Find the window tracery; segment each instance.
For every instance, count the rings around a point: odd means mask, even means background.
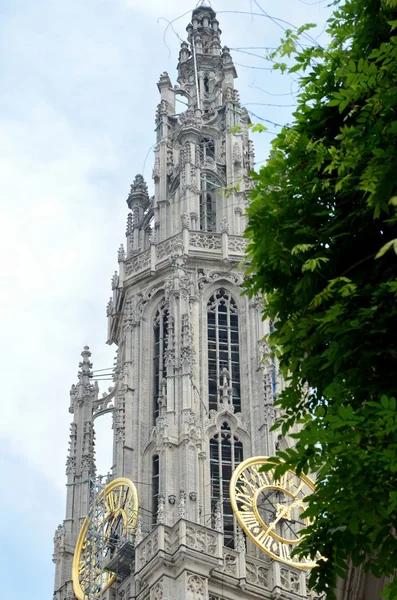
[[[156,523],[157,517],[158,508],[159,500],[159,489],[160,467],[159,455],[154,455],[152,459],[152,518],[153,524]]]
[[[211,489],[211,511],[214,520],[217,507],[220,502],[222,506],[224,541],[224,545],[234,549],[235,536],[237,524],[236,524],[231,505],[229,493],[229,485],[232,474],[237,465],[243,460],[243,446],[241,441],[234,435],[233,435],[227,422],[224,422],[220,430],[210,441],[210,467]]]
[[[221,288],[210,297],[207,307],[208,355],[208,396],[209,410],[217,410],[220,400],[221,375],[223,370],[227,370],[230,378],[231,400],[236,412],[241,412],[240,377],[239,332],[238,311],[236,302],[226,290]]]
[[[163,302],[155,315],[153,326],[153,338],[154,342],[153,355],[153,423],[155,424],[156,420],[159,415],[160,398],[162,390],[162,384],[163,380],[166,376],[166,369],[165,354],[168,330],[168,311],[164,302]]]

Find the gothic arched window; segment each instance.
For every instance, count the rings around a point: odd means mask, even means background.
[[[211,487],[211,510],[214,528],[216,525],[217,514],[220,510],[223,517],[224,545],[232,548],[234,547],[235,531],[236,526],[229,495],[229,486],[231,477],[235,468],[243,459],[243,446],[236,436],[232,435],[229,425],[225,422],[222,426],[221,430],[210,440],[210,465]]]
[[[217,410],[221,395],[220,388],[223,383],[222,372],[227,371],[232,402],[236,412],[241,412],[240,381],[239,334],[238,313],[236,302],[226,290],[220,288],[210,297],[207,307],[208,339],[208,394],[209,410]]]
[[[200,148],[200,154],[202,162],[204,162],[209,159],[215,160],[215,143],[214,139],[206,137],[204,137],[200,142],[199,146]]]
[[[204,175],[201,182],[200,207],[200,230],[210,232],[216,231],[216,218],[217,208],[216,204],[219,197],[218,191],[220,187],[211,177]]]
[[[159,455],[154,455],[152,461],[152,517],[153,523],[156,523],[157,519],[158,506],[159,492],[159,484],[160,472]]]
[[[168,328],[168,311],[163,302],[155,315],[153,326],[154,341],[153,356],[153,422],[155,423],[156,419],[159,415],[159,399],[162,392],[163,379],[166,377],[166,372],[165,353]]]

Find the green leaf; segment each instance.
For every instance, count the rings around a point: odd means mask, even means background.
[[[308,259],[303,265],[301,269],[303,273],[304,272],[311,271],[313,272],[321,266],[321,263],[325,263],[329,261],[329,259],[325,257],[318,257],[316,258]]]
[[[254,132],[258,132],[260,133],[268,130],[268,128],[264,125],[260,123],[258,123],[253,126],[252,125],[251,131]]]
[[[391,240],[382,246],[382,247],[378,252],[375,257],[375,259],[377,259],[383,256],[389,249],[393,248],[396,254],[397,254],[397,238]]]

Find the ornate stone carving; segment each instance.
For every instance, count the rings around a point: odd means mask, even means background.
[[[150,267],[151,261],[151,253],[149,248],[136,256],[127,259],[125,263],[125,273],[126,277],[128,277],[135,273],[142,271]]]
[[[71,456],[68,456],[66,462],[66,475],[68,476],[72,476],[76,475],[76,458]]]
[[[237,526],[236,531],[236,540],[235,547],[236,551],[245,553],[246,549],[245,538],[241,528],[238,524]]]
[[[116,441],[118,443],[124,443],[125,439],[125,397],[119,395],[118,399],[118,403],[117,412],[114,413],[114,426]]]
[[[164,589],[163,585],[162,580],[158,582],[152,587],[152,588],[150,592],[150,600],[162,600],[163,596]]]
[[[189,415],[185,420],[186,431],[188,435],[191,440],[196,441],[202,439],[203,435],[201,420],[200,416],[192,411],[191,411]]]
[[[153,169],[152,174],[153,179],[156,181],[160,176],[160,158],[156,156]]]
[[[281,586],[286,590],[294,592],[298,594],[301,592],[301,585],[300,578],[299,574],[295,572],[284,568],[280,568],[280,574]]]
[[[225,215],[221,220],[220,228],[222,233],[228,233],[229,231],[229,223]]]
[[[238,273],[227,271],[223,272],[221,271],[205,271],[203,270],[201,275],[198,280],[198,287],[200,291],[206,286],[216,281],[223,280],[227,281],[231,283],[236,286],[241,286],[242,282],[242,277]]]
[[[221,380],[222,384],[219,388],[220,393],[223,404],[228,404],[228,403],[232,404],[232,388],[230,384],[230,375],[227,369],[223,368],[221,372]]]
[[[188,213],[186,212],[185,212],[181,214],[181,220],[182,228],[185,229],[189,229],[190,227],[190,217]]]
[[[201,232],[190,232],[189,243],[191,247],[196,248],[200,248],[210,250],[220,250],[222,245],[221,240],[220,234],[216,234]]]
[[[217,538],[215,534],[207,532],[208,530],[197,525],[191,525],[193,524],[187,526],[186,531],[186,535],[187,543],[189,547],[203,553],[206,553],[210,555],[215,555],[216,551],[216,546]]]
[[[226,573],[235,577],[237,577],[237,556],[233,554],[229,553],[228,553],[224,555],[224,569],[223,569]]]
[[[181,125],[182,129],[186,129],[193,128],[198,130],[200,129],[200,125],[198,120],[195,116],[193,111],[191,110],[187,110],[187,111],[178,117],[178,119]]]
[[[275,418],[275,410],[273,402],[269,403],[265,403],[264,406],[264,422],[269,428],[273,425]]]
[[[150,536],[142,547],[140,551],[140,560],[142,567],[146,564],[155,556],[158,551],[158,533],[156,532],[151,538]]]
[[[218,500],[215,507],[215,516],[214,514],[215,520],[215,530],[219,531],[219,532],[223,533],[223,515],[222,504],[221,500]]]
[[[152,244],[156,244],[157,242],[157,231],[154,229],[153,228],[150,232],[149,237],[149,243]]]
[[[247,583],[250,583],[258,585],[264,588],[268,588],[268,570],[262,565],[258,562],[257,564],[253,559],[246,557],[246,577]]]
[[[131,212],[127,215],[126,235],[127,236],[131,234],[133,230],[133,216]]]
[[[182,238],[181,234],[177,234],[177,235],[162,242],[157,245],[157,260],[159,261],[166,257],[168,258],[182,242]]]
[[[236,141],[233,146],[233,163],[236,164],[241,165],[242,163],[242,155],[239,143]]]
[[[204,170],[210,170],[216,173],[218,172],[217,165],[214,159],[210,157],[206,157],[204,161],[202,161],[201,165],[201,169]]]
[[[182,334],[181,357],[181,364],[191,368],[194,361],[194,356],[193,337],[191,329],[190,316],[186,313],[182,315]]]
[[[186,495],[185,491],[181,488],[180,493],[179,505],[178,507],[179,517],[185,519],[187,518],[186,501]]]
[[[164,548],[167,553],[172,554],[175,552],[179,544],[179,534],[177,529],[175,530],[166,527],[164,530]]]
[[[243,256],[245,255],[245,251],[248,244],[248,242],[246,239],[239,236],[229,236],[228,243],[228,247],[229,253],[236,254]]]
[[[60,524],[57,528],[55,532],[53,542],[54,540],[54,550],[52,559],[55,564],[60,560],[61,556],[64,551],[65,547],[65,537],[66,531],[64,525]]]
[[[140,544],[144,537],[142,530],[142,523],[140,515],[138,515],[135,533],[135,545],[136,545]]]
[[[158,500],[157,521],[158,524],[165,524],[166,522],[165,507],[165,499],[163,495],[159,495]]]
[[[191,600],[205,600],[205,583],[203,579],[197,575],[191,575],[188,577],[187,584],[188,598]]]
[[[118,286],[119,281],[119,277],[117,271],[115,271],[112,277],[111,282],[111,286],[112,290],[116,289]]]
[[[121,244],[118,251],[118,262],[123,262],[125,259],[125,250],[123,244]]]

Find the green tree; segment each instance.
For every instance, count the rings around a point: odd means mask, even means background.
[[[316,517],[298,551],[305,555],[325,557],[311,573],[310,586],[333,599],[336,577],[345,575],[348,561],[376,575],[392,578],[385,593],[391,598],[397,598],[397,538],[397,421],[396,398],[397,348],[397,39],[397,0],[351,0],[334,2],[334,12],[328,23],[329,44],[326,49],[313,42],[310,48],[301,45],[302,38],[307,46],[309,26],[287,33],[273,59],[288,56],[288,66],[280,61],[276,67],[299,74],[300,89],[293,125],[284,128],[274,141],[271,156],[258,174],[252,173],[254,184],[248,209],[249,265],[246,284],[249,294],[264,294],[264,314],[277,323],[269,340],[289,385],[277,400],[283,414],[278,424],[285,435],[293,425],[300,424],[300,433],[294,435],[296,446],[274,457],[279,475],[286,469],[317,473],[317,490],[310,498],[306,515]]]

